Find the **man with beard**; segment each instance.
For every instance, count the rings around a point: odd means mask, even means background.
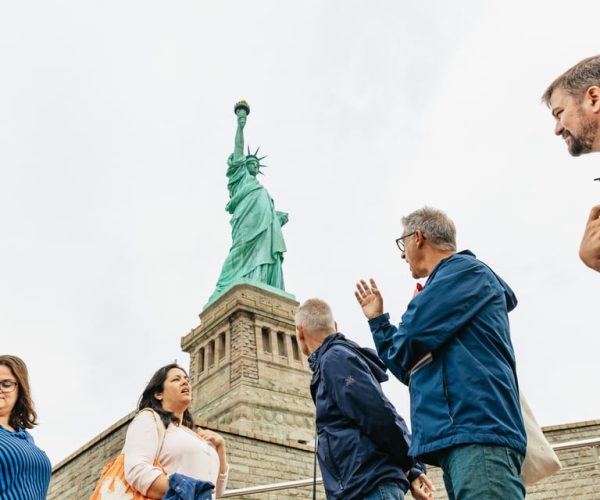
[[[600,55],[584,59],[555,79],[543,94],[542,99],[549,107],[556,121],[555,134],[564,138],[571,156],[577,156],[593,152],[600,152]],[[580,247],[580,256],[583,262],[589,267],[600,272],[600,204],[591,210]]]

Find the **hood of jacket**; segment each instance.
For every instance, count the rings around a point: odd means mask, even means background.
[[[343,343],[346,347],[351,349],[361,356],[367,364],[377,381],[380,383],[387,381],[389,378],[386,372],[387,368],[383,362],[378,356],[375,350],[369,348],[365,348],[348,339],[341,333],[338,332],[325,338],[321,346],[311,353],[308,359],[308,363],[312,371],[316,372],[319,366],[322,356],[331,348],[334,343]]]
[[[504,294],[507,306],[507,309],[509,312],[515,309],[518,303],[517,297],[513,291],[507,283],[500,277],[495,273],[495,271],[488,266],[483,261],[478,261],[483,264],[484,264],[497,280],[504,291]],[[475,259],[476,255],[469,250],[465,250],[458,252],[440,261],[436,266],[428,278],[426,284],[434,277],[441,264],[451,258],[455,255],[460,255],[469,256]]]

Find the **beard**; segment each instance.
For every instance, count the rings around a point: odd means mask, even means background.
[[[568,150],[571,155],[575,157],[592,152],[593,146],[598,130],[598,123],[592,119],[585,121],[585,119],[582,115],[582,111],[580,111],[580,116],[582,116],[582,125],[581,132],[576,136],[566,130],[562,134],[564,138],[570,137],[572,141],[568,145]]]

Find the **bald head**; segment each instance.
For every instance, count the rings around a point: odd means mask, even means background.
[[[335,324],[330,306],[323,300],[316,298],[311,298],[304,302],[298,309],[295,316],[296,325],[301,325],[311,331],[318,331],[331,330],[335,331]]]
[[[296,330],[299,343],[303,353],[308,356],[313,351],[318,348],[326,337],[336,332],[337,325],[333,318],[332,310],[325,301],[317,298],[312,298],[304,302],[298,309],[295,316]]]

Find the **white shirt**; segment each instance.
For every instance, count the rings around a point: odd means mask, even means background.
[[[216,485],[216,497],[221,496],[224,492],[227,480],[227,473],[219,476],[220,462],[216,449],[209,443],[201,438],[189,428],[170,423],[166,430],[164,441],[158,459],[168,476],[176,472],[199,480],[210,481]],[[123,451],[125,456],[125,479],[136,490],[145,495],[154,481],[163,473],[160,468],[153,466],[159,444],[159,437],[155,415],[148,411],[143,411],[136,416],[129,426]]]

